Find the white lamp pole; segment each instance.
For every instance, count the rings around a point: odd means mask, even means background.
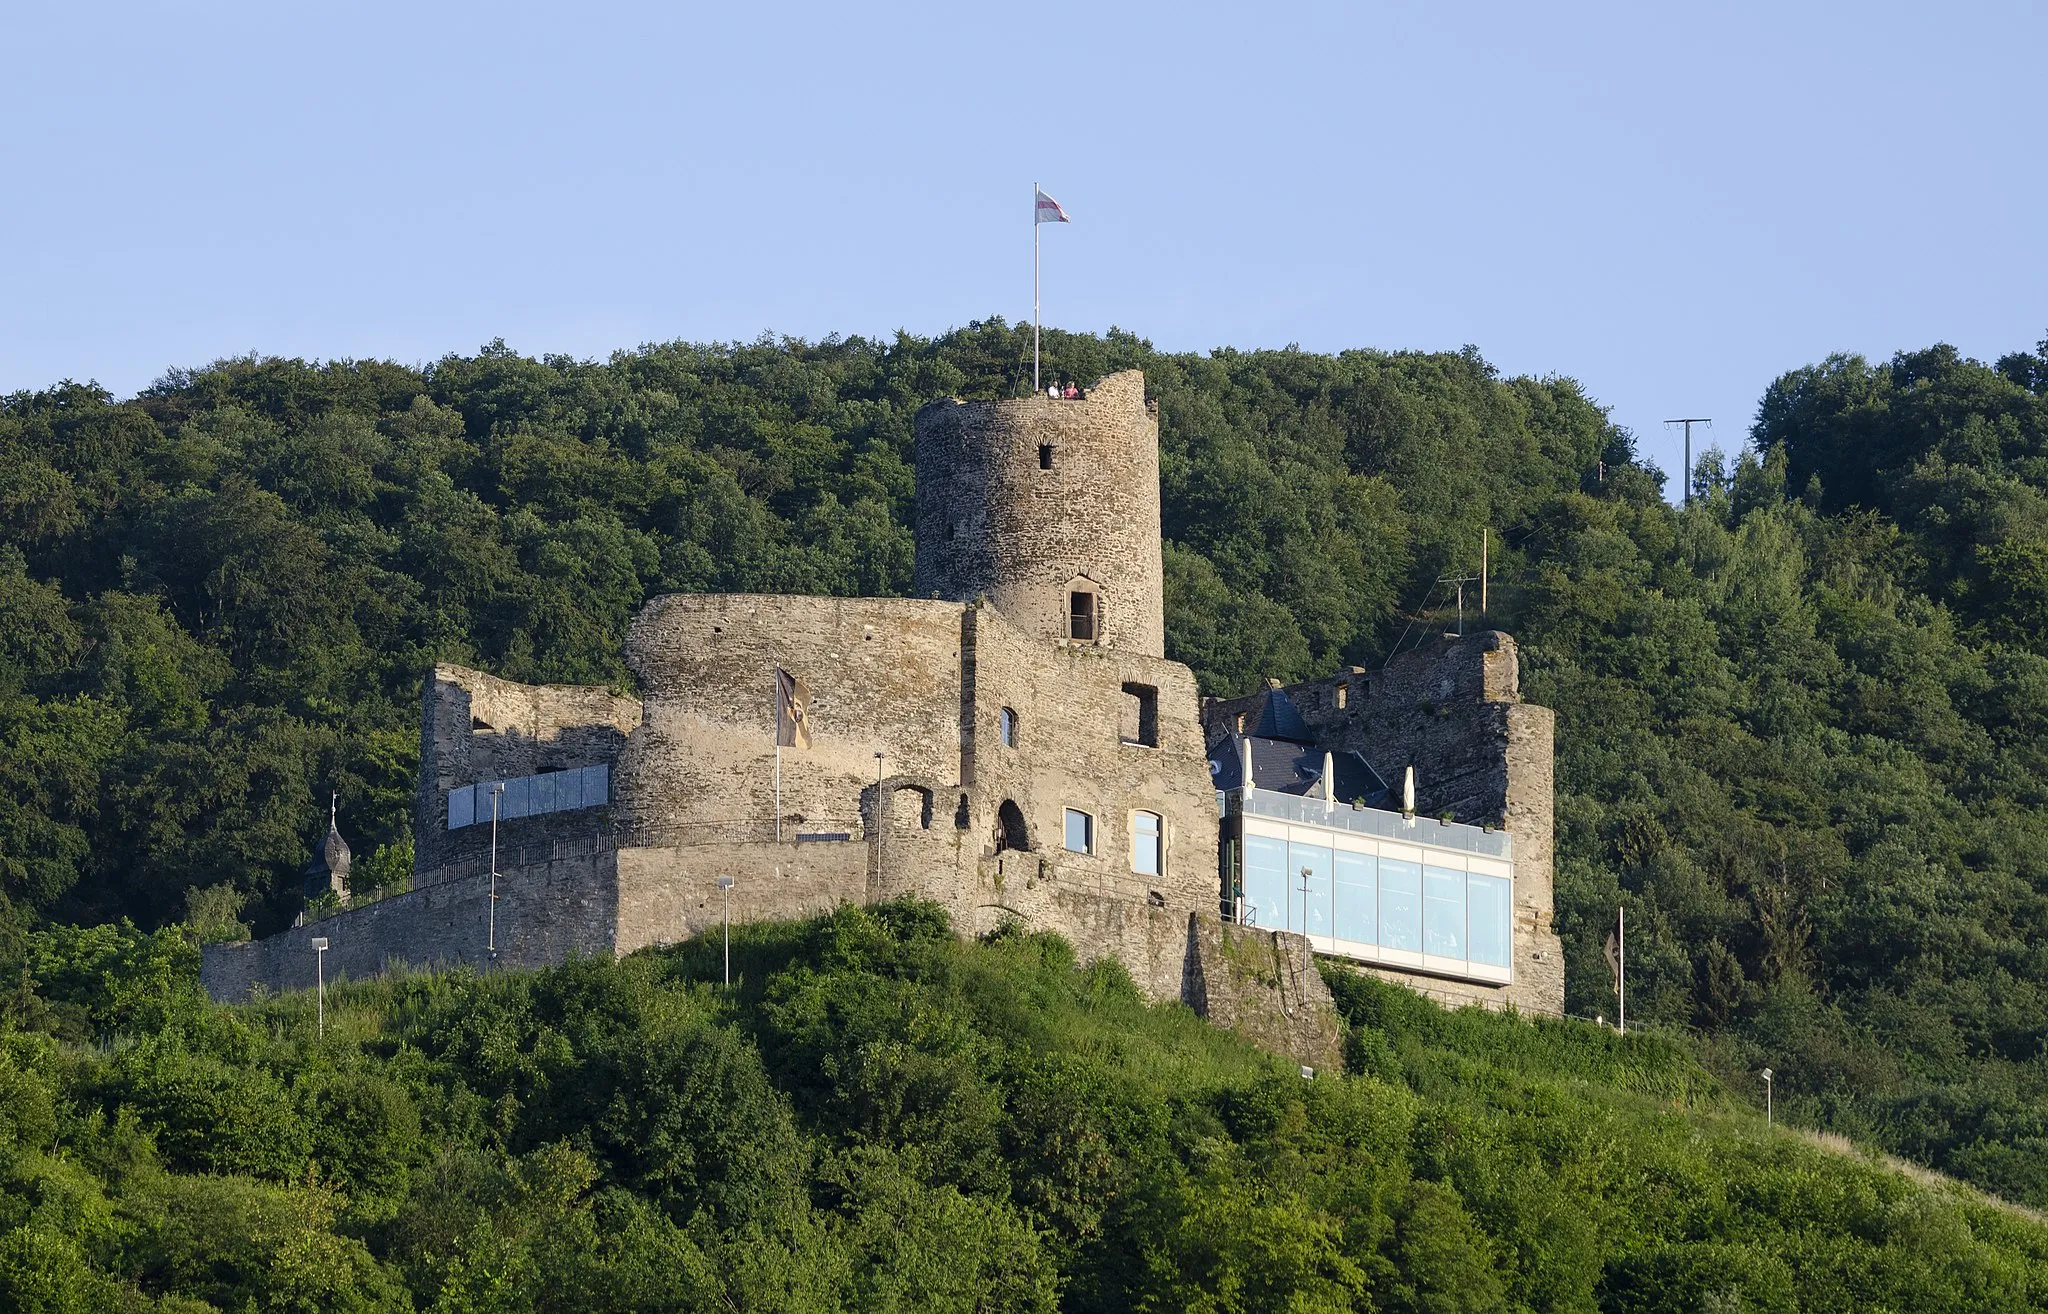
[[[316,1006],[317,1012],[316,1035],[324,1039],[324,954],[330,945],[327,937],[313,937],[310,943],[316,954]]]
[[[881,899],[883,882],[886,805],[884,794],[884,753],[878,750],[874,754],[877,764],[877,790],[875,806],[876,846],[876,866],[874,899]]]
[[[1767,1127],[1771,1126],[1773,1122],[1772,1095],[1772,1084],[1774,1076],[1772,1069],[1766,1067],[1761,1070],[1760,1075],[1766,1087],[1766,1105]]]
[[[487,941],[487,952],[494,962],[496,953],[495,936],[495,908],[498,898],[496,887],[498,876],[498,828],[500,813],[500,802],[504,789],[504,781],[495,781],[491,785],[492,808],[492,823]]]
[[[717,879],[717,884],[724,898],[724,985],[730,987],[730,892],[734,885],[734,879],[729,876],[722,876]]]

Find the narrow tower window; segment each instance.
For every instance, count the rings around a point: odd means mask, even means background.
[[[1006,747],[1015,747],[1016,743],[1017,717],[1015,712],[1006,706],[999,710],[999,734],[1002,745]]]
[[[1041,444],[1038,449],[1039,468],[1043,470],[1050,470],[1054,468],[1054,446],[1050,444]]]
[[[1097,594],[1086,590],[1071,590],[1069,597],[1069,638],[1078,641],[1095,642],[1098,636]]]

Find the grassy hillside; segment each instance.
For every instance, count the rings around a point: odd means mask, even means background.
[[[1776,1069],[1787,1117],[1880,1145],[2048,1208],[2048,346],[1982,365],[1939,347],[1875,363],[1845,356],[1789,372],[1762,398],[1749,452],[1701,459],[1691,510],[1675,511],[1594,402],[1568,380],[1500,378],[1477,353],[1158,352],[1132,335],[1047,338],[1055,378],[1142,367],[1161,410],[1168,648],[1217,693],[1383,658],[1403,637],[1448,623],[1438,576],[1475,567],[1482,526],[1494,531],[1493,623],[1521,637],[1526,693],[1558,710],[1558,898],[1572,1010],[1613,1012],[1601,945],[1619,904],[1630,910],[1632,1017],[1703,1034],[1720,1073]],[[175,374],[125,402],[75,384],[0,399],[0,968],[13,975],[30,927],[131,918],[146,929],[189,918],[216,935],[285,924],[333,789],[365,884],[400,880],[409,865],[417,674],[432,659],[466,661],[517,679],[623,681],[618,642],[635,607],[661,589],[898,593],[909,583],[910,416],[929,397],[1014,395],[1028,375],[1029,335],[993,320],[940,338],[651,346],[600,362],[525,358],[498,345],[416,370],[378,362],[233,361]]]
[[[35,987],[14,994],[0,1032],[0,1307],[25,1310],[1020,1310],[1383,1311],[2012,1310],[2048,1307],[2048,1226],[1955,1188],[1935,1188],[1764,1127],[1723,1093],[1682,1044],[1570,1024],[1456,1013],[1358,977],[1337,977],[1355,1074],[1300,1075],[1177,1008],[1147,1008],[1115,967],[1078,968],[1063,941],[1023,935],[963,944],[932,906],[906,903],[736,931],[734,989],[719,987],[719,941],[539,973],[351,984],[330,991],[323,1039],[308,995],[234,1008],[206,1004],[193,989],[190,942],[178,934],[38,933]]]

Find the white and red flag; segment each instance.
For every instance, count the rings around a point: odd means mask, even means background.
[[[1050,222],[1067,223],[1072,221],[1056,200],[1035,187],[1035,223],[1045,223]]]

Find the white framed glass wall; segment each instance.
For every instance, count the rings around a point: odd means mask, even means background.
[[[1244,924],[1306,933],[1316,952],[1446,976],[1502,984],[1512,982],[1513,864],[1468,851],[1374,837],[1350,830],[1244,815],[1240,839],[1241,920]]]

